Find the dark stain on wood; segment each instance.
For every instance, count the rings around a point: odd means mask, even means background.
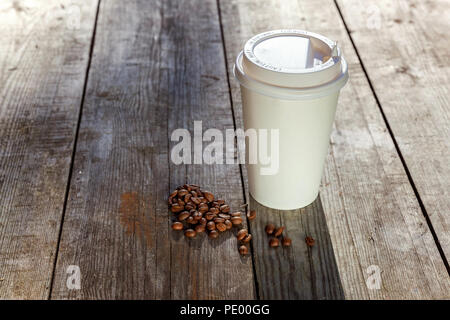
[[[136,192],[126,192],[121,195],[121,200],[119,208],[120,218],[120,223],[125,229],[126,234],[130,235],[135,236],[139,239],[143,239],[149,247],[151,244],[151,227],[150,222],[145,213],[145,202],[140,195]]]

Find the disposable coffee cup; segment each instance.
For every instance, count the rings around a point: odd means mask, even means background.
[[[244,129],[247,134],[249,128],[257,132],[266,132],[266,147],[259,134],[257,161],[253,163],[246,162],[248,177],[249,191],[255,200],[265,206],[276,209],[287,210],[302,208],[313,202],[318,195],[321,178],[326,157],[340,89],[345,85],[348,79],[348,70],[347,65],[336,42],[318,34],[301,30],[275,30],[256,35],[246,42],[244,49],[238,56],[234,68],[234,74],[240,84],[243,107]],[[256,156],[254,148],[249,147],[249,137],[246,142],[246,154]],[[263,163],[260,158],[262,145],[268,156]]]

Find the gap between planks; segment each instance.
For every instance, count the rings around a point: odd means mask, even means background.
[[[79,111],[74,140],[74,143],[70,162],[69,171],[65,193],[64,198],[63,208],[59,231],[58,236],[56,250],[54,257],[54,260],[52,273],[50,286],[49,288],[47,300],[50,300],[53,289],[55,275],[56,271],[57,261],[59,254],[59,250],[61,239],[64,221],[68,199],[72,176],[74,161],[76,150],[81,120],[82,116],[82,112],[86,94],[88,80],[91,64],[96,32],[98,18],[101,0],[98,0],[96,10],[90,47],[89,52],[88,64],[86,69],[85,78]]]

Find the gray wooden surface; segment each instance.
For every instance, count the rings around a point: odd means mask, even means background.
[[[94,1],[70,1],[43,2],[37,5],[20,1],[2,1],[0,12],[0,211],[0,297],[12,299],[34,298],[44,299],[48,297],[53,273],[59,234],[79,112],[82,98],[96,9]],[[69,3],[81,11],[79,28],[67,22]]]
[[[449,229],[448,162],[448,63],[445,13],[450,9],[446,2],[425,3],[402,1],[336,1],[276,0],[114,1],[41,1],[32,7],[27,1],[3,1],[0,13],[2,43],[0,56],[0,299],[48,299],[423,299],[450,298],[448,258]],[[259,32],[277,28],[299,28],[317,32],[339,41],[349,65],[350,80],[341,95],[319,199],[305,209],[284,212],[263,207],[248,195],[245,167],[234,165],[174,165],[170,160],[170,133],[179,127],[193,131],[194,120],[203,120],[203,128],[229,129],[242,126],[240,92],[231,70],[236,56],[248,38]],[[200,184],[226,200],[236,211],[244,202],[257,211],[257,219],[248,224],[253,236],[251,255],[243,258],[237,253],[237,241],[232,234],[211,242],[203,236],[191,241],[171,231],[166,199],[170,190],[186,182]],[[267,222],[285,225],[294,245],[288,249],[269,249],[263,229]],[[68,266],[80,266],[81,290],[67,288]],[[375,290],[366,284],[374,266],[381,271],[381,287]],[[316,245],[308,248],[304,237],[313,236]]]

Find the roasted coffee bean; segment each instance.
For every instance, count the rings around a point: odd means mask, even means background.
[[[193,197],[192,196],[190,200],[195,204],[198,205],[200,204],[200,202],[199,198],[198,198],[194,196]]]
[[[255,210],[251,210],[251,211],[247,213],[247,217],[249,221],[251,221],[255,219],[256,217],[256,212]]]
[[[277,228],[275,231],[273,235],[276,237],[280,237],[278,236],[282,235],[283,232],[285,227],[282,226],[282,227]]]
[[[207,191],[204,191],[203,193],[205,198],[206,198],[208,202],[213,202],[214,200],[214,196],[211,192]]]
[[[199,222],[200,224],[205,226],[207,223],[207,222],[206,218],[202,217]]]
[[[189,192],[191,193],[193,197],[197,197],[197,195],[198,195],[196,191],[193,190]]]
[[[220,211],[223,213],[228,213],[230,211],[230,207],[229,206],[224,204],[225,205],[221,205],[220,207]]]
[[[217,217],[213,219],[215,223],[224,223],[225,221],[225,219],[223,218]]]
[[[215,230],[216,228],[216,226],[214,222],[213,221],[209,221],[206,226],[208,230]]]
[[[209,211],[215,214],[218,214],[220,211],[218,208],[214,207],[211,207]]]
[[[193,196],[189,193],[185,195],[184,198],[185,203],[187,203],[191,200],[189,199]]]
[[[196,233],[201,233],[205,231],[205,226],[200,224],[196,225],[195,229]]]
[[[312,237],[307,236],[305,239],[306,244],[310,247],[312,247],[314,245],[315,241]]]
[[[225,204],[225,201],[221,199],[217,200],[217,202],[220,206],[221,205]]]
[[[270,235],[274,232],[275,228],[276,227],[272,224],[268,224],[267,226],[266,224],[265,230],[268,235]]]
[[[183,197],[188,194],[188,190],[184,189],[180,189],[178,192],[178,196],[181,197]]]
[[[177,203],[181,206],[183,206],[184,207],[186,203],[182,200],[180,199],[178,199]]]
[[[291,239],[287,237],[283,237],[282,241],[282,245],[285,247],[287,247],[291,246],[292,241],[291,240]]]
[[[184,210],[184,206],[182,206],[178,204],[172,204],[171,209],[171,210],[173,213],[177,213],[182,211]]]
[[[169,196],[170,199],[174,198],[176,195],[177,197],[178,191],[179,190],[176,190],[172,192]]]
[[[279,240],[276,238],[271,238],[269,242],[269,246],[272,247],[278,247],[279,245]]]
[[[232,217],[228,214],[221,213],[217,215],[219,216],[219,217],[224,219],[227,220],[228,220]]]
[[[215,201],[211,203],[211,206],[216,208],[220,207],[220,206],[217,201]]]
[[[241,212],[235,212],[230,214],[232,215],[230,216],[235,217],[241,217]]]
[[[225,224],[223,223],[218,223],[217,222],[216,227],[220,232],[223,232],[227,229]]]
[[[178,220],[181,221],[186,220],[190,215],[191,214],[187,211],[185,211],[181,212],[178,216]]]
[[[241,217],[235,216],[231,218],[231,221],[233,225],[238,225],[242,224],[243,221]]]
[[[207,212],[205,215],[205,216],[207,220],[211,220],[217,216],[215,214],[211,212]]]
[[[180,222],[174,222],[172,225],[172,229],[175,230],[177,230],[178,231],[183,229],[183,224]]]
[[[241,245],[239,248],[239,253],[242,255],[247,255],[248,253],[248,249],[246,245]]]
[[[219,236],[219,232],[215,230],[213,230],[209,232],[208,235],[210,238],[214,239],[218,237]]]
[[[226,225],[226,229],[229,230],[231,229],[233,225],[231,221],[229,220],[225,220],[224,224]]]
[[[189,224],[196,224],[197,222],[192,215],[190,216],[186,219],[186,222]]]
[[[196,236],[196,232],[192,229],[186,229],[184,235],[189,238],[192,238]]]
[[[202,213],[204,213],[208,212],[209,208],[207,204],[203,203],[201,203],[198,207],[198,211]]]
[[[192,215],[194,219],[198,221],[199,220],[203,217],[203,214],[201,212],[197,211]]]
[[[247,229],[242,229],[238,231],[237,235],[236,235],[238,240],[240,241],[245,238],[248,234],[248,233]]]
[[[202,197],[198,197],[198,198],[200,202],[200,204],[206,204],[207,202],[206,198]]]
[[[251,234],[247,234],[241,241],[244,243],[246,243],[250,242],[250,241],[252,238]]]
[[[185,209],[187,210],[191,210],[196,208],[196,206],[192,203],[188,203],[185,205]]]

